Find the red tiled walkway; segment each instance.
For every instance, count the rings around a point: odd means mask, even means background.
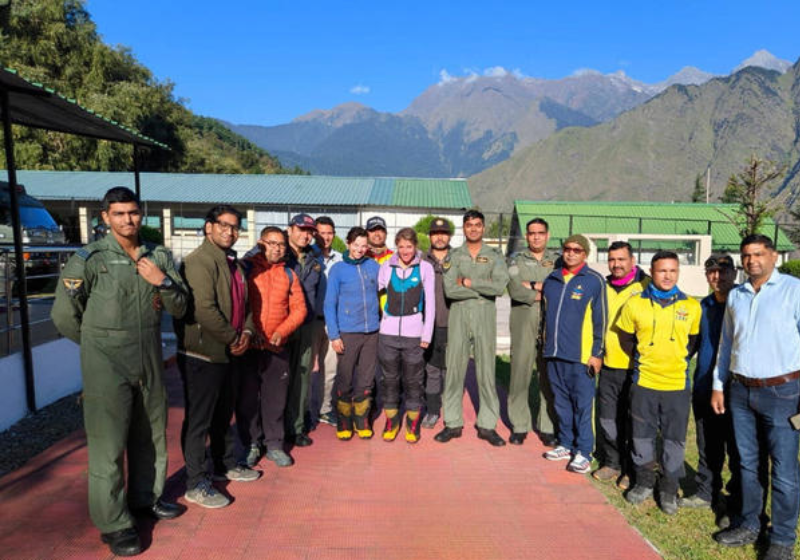
[[[647,559],[660,557],[584,477],[564,471],[565,463],[550,463],[541,458],[543,449],[533,437],[522,446],[496,449],[477,439],[472,428],[475,416],[469,397],[465,396],[466,427],[462,438],[443,445],[432,440],[432,432],[424,430],[422,442],[412,447],[400,439],[390,445],[381,440],[337,442],[333,428],[322,425],[312,434],[314,445],[291,452],[298,463],[289,469],[279,469],[266,460],[259,464],[265,475],[255,483],[231,483],[226,490],[236,499],[229,508],[208,511],[192,505],[182,517],[172,522],[144,523],[140,531],[147,549],[141,558],[166,559],[335,559],[351,560],[476,559]],[[6,559],[110,558],[110,554],[89,520],[86,505],[86,448],[82,433],[75,433],[31,461],[25,468],[0,479],[0,557]],[[184,503],[179,438],[183,409],[173,404],[169,426],[171,475],[167,495]],[[179,390],[176,371],[168,371],[172,391]]]

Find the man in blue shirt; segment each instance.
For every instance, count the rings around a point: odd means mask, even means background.
[[[759,457],[761,450],[766,448],[772,463],[772,523],[769,548],[763,559],[770,560],[792,559],[800,506],[800,464],[798,460],[800,440],[789,419],[797,414],[800,403],[800,280],[779,273],[775,268],[778,256],[771,238],[758,234],[746,236],[741,245],[741,261],[749,280],[732,290],[727,300],[717,365],[714,371],[711,405],[717,414],[724,414],[726,408],[723,389],[730,378],[729,401],[741,464],[742,509],[741,518],[730,528],[715,534],[716,541],[727,546],[743,546],[757,541],[760,524],[759,519],[764,491],[759,481]]]
[[[699,345],[693,382],[692,405],[696,426],[696,439],[698,451],[698,465],[695,477],[696,491],[693,495],[681,498],[678,502],[680,508],[706,508],[714,506],[721,510],[722,471],[727,453],[731,475],[727,488],[730,494],[725,514],[720,516],[718,523],[723,529],[731,513],[739,511],[741,498],[739,474],[739,457],[736,451],[730,412],[720,415],[715,414],[710,405],[713,370],[717,360],[717,353],[728,293],[735,287],[736,270],[733,260],[729,255],[713,255],[705,261],[705,275],[712,292],[701,301],[702,313],[699,338]]]

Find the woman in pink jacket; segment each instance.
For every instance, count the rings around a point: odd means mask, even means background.
[[[396,251],[390,259],[381,265],[378,278],[379,290],[385,290],[387,295],[379,331],[378,357],[383,371],[382,384],[383,400],[386,423],[383,435],[384,441],[395,441],[403,419],[399,413],[401,379],[404,390],[404,402],[406,413],[406,442],[416,443],[420,436],[420,413],[423,403],[424,362],[423,353],[431,341],[435,315],[435,273],[431,264],[424,260],[418,248],[417,232],[410,228],[402,228],[395,237]]]

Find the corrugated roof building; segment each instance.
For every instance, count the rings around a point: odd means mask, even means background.
[[[575,233],[608,234],[699,235],[711,235],[713,251],[738,252],[741,239],[735,224],[736,205],[730,204],[663,203],[649,202],[610,202],[516,201],[509,245],[511,251],[517,250],[525,245],[524,235],[525,225],[531,218],[540,217],[548,222],[551,234],[550,243],[551,247],[559,247],[564,239]],[[776,240],[776,246],[779,252],[787,252],[796,249],[791,241],[772,219],[767,219],[761,232]],[[666,248],[675,249],[681,246],[661,240],[650,244],[651,249]],[[602,249],[602,243],[597,248]]]
[[[328,215],[336,222],[338,234],[342,237],[350,227],[365,224],[369,217],[379,215],[387,221],[390,242],[398,229],[412,225],[428,214],[441,215],[459,223],[464,210],[473,206],[466,179],[381,178],[275,175],[156,173],[141,173],[141,191],[148,224],[162,230],[166,242],[180,259],[197,244],[197,230],[201,228],[204,215],[212,205],[223,203],[234,205],[247,216],[241,244],[251,244],[258,232],[266,225],[285,227],[292,215],[302,212],[315,216]],[[110,187],[117,186],[135,187],[133,174],[124,172],[46,171],[18,171],[18,179],[29,194],[41,200],[62,223],[75,241],[88,242],[91,230],[99,215],[99,202]],[[453,243],[460,243],[462,239],[455,237]]]

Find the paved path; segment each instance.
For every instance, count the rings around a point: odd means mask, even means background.
[[[263,479],[253,483],[230,483],[225,489],[235,500],[229,508],[209,511],[192,505],[180,519],[169,522],[142,522],[141,529],[146,550],[141,559],[287,559],[400,560],[429,559],[480,560],[537,559],[646,560],[660,557],[584,477],[566,472],[564,463],[549,463],[540,457],[544,450],[535,438],[529,438],[524,446],[495,449],[475,437],[473,410],[469,393],[465,395],[465,436],[444,445],[435,442],[429,430],[418,445],[407,445],[401,438],[390,444],[381,440],[338,442],[331,426],[322,426],[312,433],[314,445],[291,452],[298,464],[283,470],[262,461]],[[110,558],[110,554],[91,524],[86,509],[86,446],[81,431],[58,443],[23,468],[0,479],[0,558],[7,559]],[[167,371],[172,398],[169,428],[171,477],[167,487],[167,496],[183,502],[184,483],[178,436],[183,414],[178,376],[174,368]],[[507,437],[509,431],[501,426],[500,434]]]

